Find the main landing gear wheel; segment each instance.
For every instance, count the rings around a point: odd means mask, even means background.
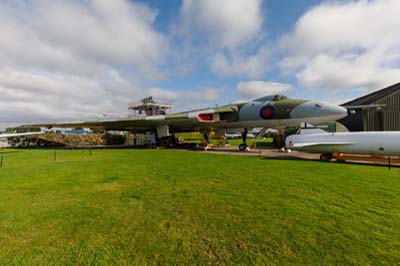
[[[248,146],[246,146],[248,145],[244,143],[239,145],[239,150],[242,151],[246,151]]]
[[[328,161],[332,160],[333,156],[330,154],[321,154],[320,156],[320,160],[323,161]]]
[[[247,128],[244,128],[244,130],[242,134],[242,139],[243,143],[239,145],[239,149],[240,151],[244,151],[248,150],[248,147],[246,143],[248,131]]]

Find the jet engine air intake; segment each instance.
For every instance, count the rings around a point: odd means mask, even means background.
[[[199,122],[212,122],[216,121],[214,119],[214,114],[198,114],[197,118]]]

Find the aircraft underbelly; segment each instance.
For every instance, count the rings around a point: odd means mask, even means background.
[[[237,122],[223,123],[225,122],[219,123],[200,123],[196,124],[197,127],[211,129],[235,128],[253,128],[257,127],[274,128],[281,127],[281,122],[278,120],[271,120],[267,121],[259,120],[255,120],[251,121],[245,121]]]

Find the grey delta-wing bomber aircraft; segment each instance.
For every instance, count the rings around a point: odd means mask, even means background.
[[[132,117],[118,120],[63,123],[28,125],[22,126],[22,128],[44,127],[87,128],[102,130],[114,130],[133,131],[138,133],[153,132],[160,138],[170,136],[170,133],[187,132],[191,132],[198,131],[206,134],[211,131],[218,130],[243,129],[243,136],[244,144],[239,148],[243,149],[247,146],[245,144],[247,129],[258,128],[274,128],[278,129],[288,127],[297,127],[303,122],[318,124],[337,120],[347,116],[347,109],[335,105],[300,99],[291,99],[282,95],[273,95],[263,97],[252,101],[184,112],[149,116],[144,116]]]

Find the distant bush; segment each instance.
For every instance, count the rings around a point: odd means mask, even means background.
[[[120,145],[125,144],[126,140],[126,136],[125,135],[121,135],[109,134],[108,133],[104,135],[105,143],[107,145]]]

